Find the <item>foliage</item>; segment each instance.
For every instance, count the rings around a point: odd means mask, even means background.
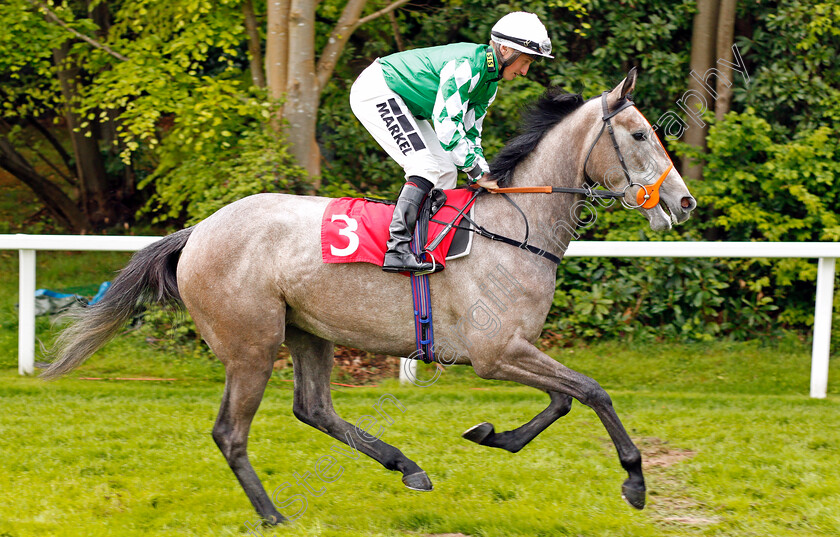
[[[747,339],[766,335],[771,326],[771,314],[777,309],[772,296],[765,295],[768,279],[747,282],[724,263],[703,259],[672,259],[650,260],[641,258],[621,259],[573,259],[567,259],[560,265],[551,315],[545,327],[569,340],[579,337],[590,340],[604,336],[709,341],[725,336],[740,339]]]
[[[306,173],[294,163],[281,139],[272,131],[261,124],[261,116],[249,117],[244,113],[231,115],[228,121],[201,131],[200,126],[205,120],[218,119],[218,115],[198,119],[181,114],[159,150],[161,160],[158,169],[141,186],[154,183],[157,193],[146,209],[159,214],[158,218],[175,218],[185,214],[188,224],[194,224],[226,205],[249,195],[262,192],[301,191]],[[255,111],[261,112],[267,109],[256,102]]]
[[[126,159],[143,144],[153,149],[167,132],[160,128],[162,119],[175,114],[182,122],[179,142],[189,137],[211,137],[231,115],[241,113],[243,107],[254,106],[246,98],[248,90],[244,81],[241,67],[245,60],[241,47],[244,37],[244,27],[230,22],[238,19],[238,2],[231,0],[212,2],[208,0],[185,1],[144,0],[122,4],[114,14],[115,22],[110,30],[111,40],[129,60],[117,62],[97,50],[92,61],[108,62],[109,66],[88,90],[84,104],[90,109],[100,105],[106,110],[116,110],[125,124],[120,133],[128,148],[122,155]],[[187,122],[191,131],[185,133]]]
[[[840,223],[836,209],[840,191],[840,145],[829,125],[800,130],[790,138],[783,136],[751,108],[742,113],[730,113],[722,123],[713,125],[708,138],[708,153],[704,155],[692,154],[706,161],[704,181],[695,186],[698,194],[708,200],[712,218],[698,223],[700,229],[720,228],[732,240],[805,241],[840,241]],[[779,275],[782,281],[796,279],[794,274]]]
[[[835,130],[826,124],[810,129],[803,128],[789,139],[780,127],[775,127],[759,117],[754,109],[748,107],[744,113],[729,113],[724,121],[711,127],[708,139],[708,152],[704,155],[692,153],[706,162],[703,181],[694,186],[701,208],[697,219],[689,226],[704,235],[744,241],[840,241],[840,213],[837,208],[840,197],[840,144],[834,135]],[[804,327],[812,324],[813,306],[811,299],[816,272],[814,260],[786,259],[770,264],[765,260],[731,261],[727,263],[732,269],[752,272],[751,282],[769,277],[781,300],[778,320],[791,326]],[[691,152],[688,147],[681,147],[680,151]]]
[[[154,349],[175,357],[176,360],[182,361],[198,359],[217,360],[212,352],[203,340],[197,330],[193,321],[185,311],[151,304],[145,311],[132,321],[132,328]]]
[[[840,67],[835,60],[840,49],[840,26],[837,15],[837,3],[820,0],[782,0],[777,2],[757,3],[749,8],[756,27],[751,37],[743,36],[739,45],[747,56],[751,79],[749,87],[736,92],[735,101],[754,108],[758,114],[772,124],[786,127],[789,137],[800,129],[813,129],[825,124],[825,118],[837,115],[837,104],[840,99]]]
[[[50,215],[66,229],[76,232],[103,228],[130,221],[141,197],[135,195],[135,180],[146,172],[142,159],[130,166],[118,162],[119,144],[114,135],[114,118],[107,114],[100,117],[97,108],[85,117],[79,117],[81,95],[84,87],[107,65],[91,61],[90,46],[77,43],[71,32],[81,35],[107,34],[107,28],[99,28],[94,21],[93,10],[101,14],[106,8],[101,2],[94,6],[68,1],[52,6],[54,14],[47,17],[29,1],[11,0],[0,4],[0,25],[7,29],[0,38],[0,79],[4,80],[0,92],[0,166],[32,190]],[[68,30],[51,21],[53,16],[65,20]]]
[[[0,34],[0,72],[4,75],[1,93],[2,101],[2,114],[4,118],[24,118],[30,116],[39,117],[58,110],[61,105],[59,83],[54,74],[52,51],[66,41],[68,34],[57,26],[48,22],[42,15],[31,9],[25,1],[10,1],[0,2],[0,22],[6,30]],[[87,20],[72,26],[79,31],[90,31],[91,20]],[[21,39],[25,34],[28,39]]]
[[[688,262],[664,259],[638,261],[598,260],[594,281],[602,298],[578,276],[582,272],[591,278],[595,265],[583,272],[579,260],[565,260],[560,269],[554,312],[559,317],[546,325],[550,329],[562,329],[587,335],[632,333],[641,336],[649,334],[695,339],[726,336],[742,339],[776,331],[781,327],[806,330],[813,324],[815,260],[793,258],[777,260],[758,259],[692,260]],[[689,186],[699,203],[695,216],[680,228],[664,234],[638,228],[639,215],[620,207],[599,211],[598,226],[589,230],[585,238],[615,240],[694,240],[707,239],[737,241],[837,241],[840,237],[838,202],[840,195],[840,144],[827,125],[801,130],[790,138],[783,127],[771,124],[750,107],[743,112],[732,112],[719,124],[709,114],[706,118],[711,124],[705,155],[684,144],[675,144],[679,154],[690,154],[705,161],[704,180]],[[609,300],[609,314],[587,316],[580,308],[596,300]],[[626,311],[652,312],[664,305],[675,306],[664,318],[627,316]],[[641,273],[649,276],[653,291],[649,296],[638,288]],[[707,282],[717,282],[720,288],[705,295],[697,288]],[[633,298],[644,295],[644,305],[634,307]],[[676,269],[678,287],[670,287]]]
[[[613,240],[682,240],[838,241],[837,197],[840,192],[840,147],[834,135],[840,122],[840,70],[832,59],[840,43],[837,19],[830,17],[837,7],[818,1],[783,0],[777,3],[742,5],[738,17],[756,22],[752,35],[741,35],[736,40],[747,65],[750,83],[733,85],[735,110],[717,125],[709,113],[706,118],[712,125],[707,141],[708,153],[702,154],[680,143],[672,144],[680,155],[689,154],[705,161],[704,181],[689,185],[699,204],[695,214],[682,228],[668,233],[655,233],[645,229],[636,212],[616,208],[599,212],[599,226],[589,231],[585,238]],[[721,308],[731,320],[743,315],[762,332],[773,331],[781,326],[807,330],[813,322],[813,298],[816,267],[813,260],[795,259],[775,260],[718,260],[711,275],[728,285],[721,292],[727,299],[721,304],[711,301],[712,308]],[[555,306],[560,319],[546,327],[568,324],[575,331],[586,326],[591,332],[644,334],[646,329],[632,329],[618,316],[586,319]],[[715,325],[695,321],[693,331],[686,332],[679,312],[668,330],[686,336],[695,331],[708,337],[721,333],[743,338],[757,329],[738,331],[739,323]],[[624,304],[625,295],[614,280],[607,275],[602,299]],[[644,261],[658,274],[668,274],[671,261]],[[611,275],[621,274],[622,262],[604,260],[605,271]],[[587,296],[583,283],[572,277],[568,285]],[[647,102],[640,100],[647,117],[655,118]],[[708,263],[697,260],[692,262],[706,272]],[[672,67],[687,72],[687,63],[677,64]],[[753,306],[743,313],[739,307],[747,303]],[[558,294],[554,303],[570,300]],[[561,267],[560,276],[568,278],[567,270]],[[748,290],[753,296],[737,298]],[[646,68],[639,80],[649,76]]]
[[[87,104],[108,103],[105,107],[120,111],[124,127],[120,133],[126,147],[122,157],[129,160],[137,149],[146,148],[154,152],[157,169],[139,185],[154,186],[155,193],[143,214],[154,214],[154,222],[185,217],[188,223],[195,223],[225,205],[250,194],[268,191],[297,190],[304,175],[288,154],[284,141],[274,134],[269,123],[274,106],[263,90],[250,86],[244,42],[244,26],[230,23],[241,18],[239,2],[233,0],[186,2],[148,0],[124,5],[111,32],[130,60],[112,66],[89,91]]]
[[[85,74],[78,107],[92,124],[118,116],[120,127],[116,152],[133,162],[130,170],[153,197],[139,217],[177,225],[195,222],[237,198],[260,191],[302,191],[303,172],[291,163],[284,141],[273,136],[267,119],[276,103],[250,82],[240,2],[233,0],[144,0],[107,2],[113,20],[108,28],[98,28],[81,2],[54,2],[54,10],[75,30],[98,39],[129,59],[124,62],[83,42],[74,42],[71,53]],[[669,233],[651,233],[636,212],[606,208],[599,213],[599,224],[583,237],[595,240],[839,240],[837,205],[838,143],[834,134],[840,126],[840,65],[834,60],[840,47],[837,3],[824,0],[776,0],[738,4],[736,42],[748,68],[749,84],[734,84],[733,112],[709,131],[705,181],[689,186],[698,199],[697,213],[685,226]],[[602,0],[555,0],[540,4],[514,2],[502,5],[485,0],[440,0],[403,6],[390,17],[377,18],[355,30],[322,96],[317,133],[324,159],[321,194],[395,197],[403,175],[354,117],[347,104],[350,87],[357,74],[374,59],[397,51],[399,42],[409,49],[459,41],[486,42],[492,25],[506,12],[523,9],[536,12],[546,23],[557,59],[535,63],[527,79],[502,84],[485,123],[483,145],[489,158],[517,131],[519,111],[550,84],[591,97],[618,82],[632,65],[641,69],[634,98],[651,121],[672,110],[687,88],[691,27],[697,4],[692,0],[635,0],[627,3]],[[807,329],[811,321],[814,263],[793,259],[770,263],[765,260],[692,262],[600,260],[601,281],[587,281],[580,261],[565,261],[549,326],[584,334],[672,334],[691,339],[773,333],[780,327]],[[52,119],[61,116],[51,50],[69,38],[69,32],[46,20],[24,0],[12,0],[0,5],[0,17],[8,30],[0,39],[0,73],[6,74],[2,89],[4,113]],[[321,50],[343,8],[343,0],[318,2],[316,49]],[[624,314],[646,292],[642,316],[664,303],[679,305],[679,314],[625,318]],[[265,3],[254,2],[260,26],[264,27]],[[656,276],[682,283],[656,289]],[[21,142],[28,134],[17,125],[10,136]],[[726,287],[701,289],[700,282],[726,282]],[[755,325],[732,322],[746,314]],[[369,2],[364,15],[382,7]],[[691,150],[669,142],[668,149]]]

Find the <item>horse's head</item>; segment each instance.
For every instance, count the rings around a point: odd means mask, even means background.
[[[610,190],[625,192],[624,205],[639,210],[648,220],[652,230],[666,230],[671,228],[672,222],[676,224],[686,221],[696,206],[696,202],[650,124],[627,96],[634,89],[637,69],[633,68],[624,80],[613,89],[588,102],[587,107],[597,107],[600,121],[592,125],[588,135],[588,151],[584,165],[584,173],[592,180]]]

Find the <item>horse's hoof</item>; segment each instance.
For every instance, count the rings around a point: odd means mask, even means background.
[[[264,525],[271,526],[275,526],[283,524],[289,521],[279,513],[275,515],[271,515],[262,517],[262,521]]]
[[[644,507],[646,502],[646,490],[644,485],[640,486],[634,483],[630,483],[628,479],[622,486],[622,498],[632,507],[641,511]]]
[[[484,422],[469,429],[462,434],[462,437],[473,442],[480,444],[489,436],[494,433],[494,426],[488,422]]]
[[[421,471],[404,477],[401,479],[405,486],[411,490],[420,491],[433,491],[433,486],[429,478],[425,472]]]

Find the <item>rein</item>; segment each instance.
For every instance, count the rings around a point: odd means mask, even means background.
[[[484,189],[494,193],[544,193],[548,194],[555,193],[560,193],[581,194],[591,198],[624,198],[625,192],[620,192],[599,190],[595,190],[587,184],[583,188],[539,186],[527,187],[503,187],[491,189]]]
[[[465,212],[462,216],[470,225],[466,227],[455,225],[449,222],[449,228],[453,227],[475,233],[488,239],[505,243],[530,252],[545,258],[556,264],[561,263],[561,258],[549,252],[528,243],[529,233],[529,226],[528,221],[521,209],[506,195],[501,195],[516,208],[523,216],[526,226],[525,241],[520,241],[489,231],[474,220]],[[447,224],[447,222],[439,221],[432,218],[431,221],[441,224]]]

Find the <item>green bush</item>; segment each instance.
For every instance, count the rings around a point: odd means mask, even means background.
[[[739,277],[733,278],[731,267],[713,260],[672,258],[660,259],[635,258],[621,259],[581,259],[567,259],[560,265],[551,315],[546,326],[548,330],[572,337],[595,338],[624,336],[706,341],[725,336],[737,339],[746,339],[774,332],[772,316],[777,309],[772,296],[765,293],[766,279],[750,283]]]
[[[732,112],[720,123],[713,123],[707,140],[708,152],[704,155],[680,145],[680,153],[695,155],[705,161],[704,180],[691,185],[698,200],[698,212],[688,225],[694,234],[717,240],[740,241],[837,241],[840,237],[840,143],[828,125],[801,130],[790,138],[782,129],[757,116],[755,109],[749,108],[743,113]],[[809,259],[784,259],[772,262],[765,259],[744,259],[724,262],[730,269],[748,274],[746,281],[752,284],[765,278],[774,288],[779,312],[775,320],[789,328],[806,329],[813,323],[813,303],[816,262]]]
[[[181,360],[200,359],[215,359],[210,349],[202,339],[193,321],[185,311],[157,305],[149,305],[146,310],[132,321],[131,328],[139,333],[149,345],[160,348],[169,355]]]

